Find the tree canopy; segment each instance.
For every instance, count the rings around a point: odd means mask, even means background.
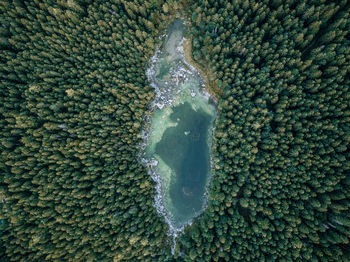
[[[350,1],[240,0],[235,1],[209,0],[153,0],[139,1],[43,0],[23,1],[0,1],[0,206],[0,256],[3,261],[349,261],[350,213],[350,163],[349,158],[350,128],[349,123]],[[208,77],[208,87],[217,97],[219,116],[215,123],[213,146],[214,162],[214,175],[210,184],[208,207],[181,236],[173,256],[170,251],[170,242],[166,235],[167,226],[154,207],[154,182],[138,159],[141,132],[154,92],[147,81],[144,69],[159,43],[159,37],[177,12],[187,16],[189,23],[193,59]]]

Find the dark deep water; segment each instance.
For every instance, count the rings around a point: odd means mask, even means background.
[[[171,169],[175,171],[176,177],[170,186],[170,195],[180,223],[186,222],[193,214],[201,211],[203,203],[203,196],[205,192],[205,187],[207,175],[210,167],[210,160],[208,144],[208,131],[213,118],[202,110],[194,111],[188,101],[173,108],[173,113],[169,116],[172,121],[177,122],[177,126],[167,128],[162,137],[161,141],[157,143],[155,153],[159,155],[162,159]]]

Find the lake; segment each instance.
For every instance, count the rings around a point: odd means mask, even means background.
[[[184,53],[184,36],[186,29],[183,21],[176,19],[170,26],[162,46],[152,59],[147,75],[151,85],[155,90],[156,95],[152,105],[152,114],[146,140],[145,155],[152,177],[157,181],[157,188],[156,205],[158,212],[165,216],[168,223],[173,231],[180,231],[205,209],[207,196],[206,192],[211,173],[211,155],[212,132],[216,111],[210,95],[206,92],[203,79],[196,68],[187,62]]]

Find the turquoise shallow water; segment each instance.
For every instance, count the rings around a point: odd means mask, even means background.
[[[210,96],[205,91],[202,78],[196,69],[185,60],[183,50],[184,32],[186,28],[181,20],[175,20],[169,29],[162,48],[157,51],[147,72],[148,77],[156,92],[156,96],[153,102],[153,113],[147,137],[146,153],[145,157],[149,164],[151,174],[157,183],[156,205],[158,210],[166,219],[173,231],[180,231],[205,209],[206,201],[206,188],[211,175],[210,160],[211,137],[215,113],[215,107],[211,101]]]

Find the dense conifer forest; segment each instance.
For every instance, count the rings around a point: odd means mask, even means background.
[[[0,261],[332,261],[350,261],[350,124],[350,79],[350,1],[242,0],[232,1],[210,0],[189,1],[137,0],[129,1],[57,0],[9,1],[1,0],[0,5],[0,201]],[[158,215],[154,206],[154,182],[138,159],[141,132],[154,92],[147,81],[145,71],[148,61],[160,44],[159,38],[177,13],[189,21],[193,59],[206,77],[208,87],[218,100],[218,112],[213,143],[214,173],[210,186],[208,208],[179,238],[173,255],[164,218]]]

